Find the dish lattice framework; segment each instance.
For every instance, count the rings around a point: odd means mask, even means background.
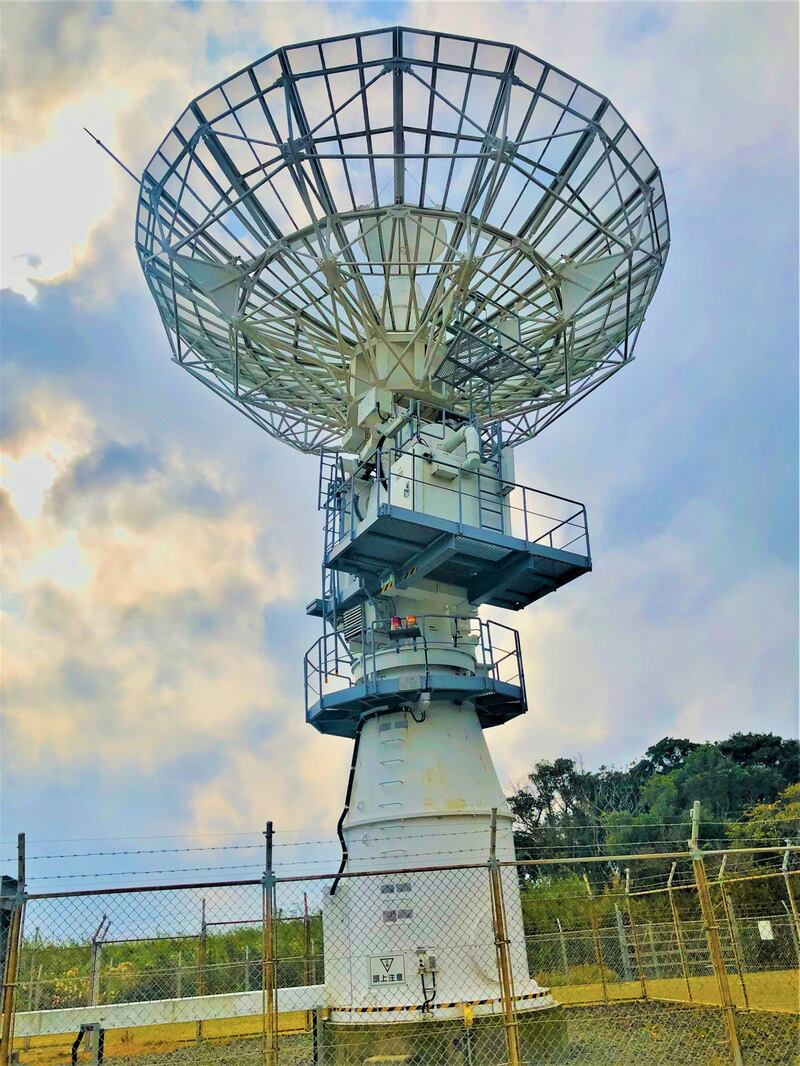
[[[347,426],[355,359],[378,381],[376,351],[389,345],[393,370],[406,372],[455,411],[474,412],[485,426],[500,422],[507,445],[529,439],[628,361],[669,248],[668,216],[659,168],[607,98],[516,46],[397,27],[281,48],[217,85],[190,104],[151,159],[142,177],[136,231],[139,256],[179,364],[275,436],[308,453],[338,446]]]

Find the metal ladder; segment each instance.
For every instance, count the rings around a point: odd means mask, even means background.
[[[480,527],[503,533],[503,500],[493,491],[487,490],[484,486],[485,478],[479,478],[478,498]]]
[[[338,490],[344,478],[338,451],[323,450],[320,454],[320,469],[318,491],[318,508],[324,511],[324,548],[321,575],[323,630],[323,655],[326,661],[326,671],[330,643],[332,637],[334,669],[339,670],[339,642],[336,638],[338,627],[338,604],[339,592],[337,572],[324,563],[340,537],[343,519]]]

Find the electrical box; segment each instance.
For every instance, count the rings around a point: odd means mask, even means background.
[[[450,482],[455,481],[459,474],[461,467],[459,462],[451,456],[438,450],[434,450],[432,454],[431,475],[441,480]]]
[[[428,952],[427,949],[417,949],[417,972],[420,974],[432,974],[438,971],[436,956]]]

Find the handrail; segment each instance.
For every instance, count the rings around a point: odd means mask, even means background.
[[[430,653],[438,649],[457,649],[467,642],[474,656],[475,674],[496,682],[518,685],[524,694],[525,686],[519,632],[511,627],[493,620],[483,620],[472,615],[429,614],[417,616],[418,634],[402,634],[391,637],[390,619],[377,619],[362,630],[360,654],[353,654],[341,633],[325,633],[309,649],[304,658],[304,680],[306,711],[332,688],[329,679],[335,679],[350,688],[355,684],[352,671],[358,662],[361,666],[361,678],[367,693],[376,693],[380,661],[394,649],[397,653],[411,648],[420,652],[426,681],[430,678],[432,666]],[[433,621],[444,621],[456,624],[449,634],[429,633],[428,624]],[[335,646],[339,642],[338,660],[344,663],[347,673],[337,669]],[[459,632],[459,624],[469,623],[468,632]],[[377,638],[383,633],[386,638],[385,642]]]
[[[392,484],[398,477],[411,484],[411,494],[403,505],[417,510],[417,485],[427,485],[439,493],[453,493],[457,500],[457,526],[464,525],[465,500],[475,501],[476,521],[467,524],[517,537],[513,530],[504,528],[516,515],[520,516],[524,528],[518,538],[529,544],[547,543],[555,548],[554,535],[568,526],[577,531],[567,545],[583,539],[585,553],[589,554],[588,525],[585,504],[541,489],[537,489],[482,471],[465,471],[459,463],[450,461],[439,452],[433,460],[432,452],[422,453],[416,448],[385,446],[378,448],[330,496],[329,506],[339,510],[340,519],[333,529],[336,544],[348,534],[351,540],[355,537],[358,523],[364,516],[359,512],[356,482],[371,481],[377,490],[376,504],[399,505]],[[419,461],[436,462],[438,468],[455,471],[450,484],[444,481],[433,486],[422,477],[418,469]],[[528,504],[535,496],[576,508],[566,516],[535,509]],[[411,471],[401,472],[394,470],[395,464],[403,455],[410,458]],[[555,523],[541,532],[531,526],[542,527],[536,520]],[[491,520],[485,521],[487,499],[498,504],[489,508]],[[511,500],[517,491],[521,494],[521,505]],[[475,485],[464,483],[469,479],[475,479]]]

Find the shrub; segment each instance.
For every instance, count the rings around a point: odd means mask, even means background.
[[[543,972],[536,975],[537,983],[549,987],[554,987],[570,985],[599,984],[603,978],[609,983],[619,980],[618,974],[608,966],[603,965],[601,974],[601,968],[595,964],[586,964],[570,967],[567,974],[562,970],[549,972]]]

